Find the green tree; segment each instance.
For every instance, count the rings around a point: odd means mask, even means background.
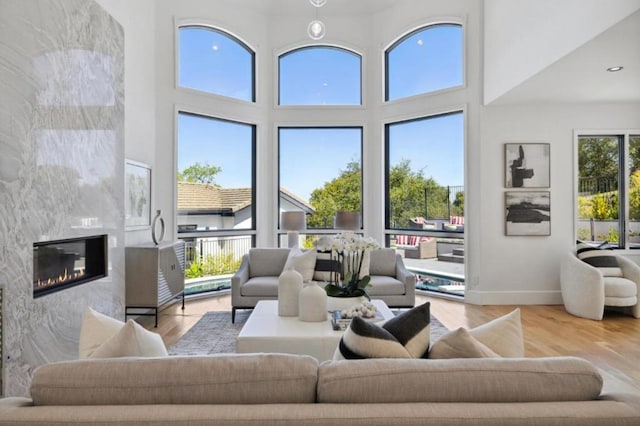
[[[346,169],[342,171],[338,177],[329,182],[325,183],[324,187],[313,190],[310,196],[310,204],[315,208],[315,214],[308,219],[308,225],[310,228],[317,227],[331,227],[333,224],[333,217],[336,211],[341,210],[361,210],[361,172],[360,165],[357,161],[352,161],[347,164]]]
[[[618,143],[617,138],[609,137],[583,137],[579,139],[578,148],[579,174],[580,178],[595,178],[602,177],[617,176],[618,170]]]
[[[196,163],[186,168],[182,172],[178,172],[177,177],[178,181],[186,182],[203,183],[215,185],[215,176],[222,171],[221,167],[209,165],[206,161],[205,163],[196,162]]]

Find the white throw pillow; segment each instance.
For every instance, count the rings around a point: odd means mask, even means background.
[[[297,247],[293,247],[290,251],[283,270],[284,271],[292,267],[303,276],[303,282],[308,282],[313,280],[314,272],[316,261],[316,254],[315,250],[310,250],[303,252]]]
[[[444,335],[436,341],[430,349],[428,357],[432,359],[472,358],[499,358],[500,356],[485,345],[473,337],[467,329],[461,327]]]
[[[99,347],[106,341],[119,332],[126,323],[97,312],[88,306],[84,312],[79,339],[79,358],[83,359],[91,357],[95,350]]]
[[[510,313],[470,330],[469,334],[502,357],[525,357],[524,342],[521,323],[520,309],[518,307]]]
[[[119,332],[110,338],[94,351],[90,358],[134,357],[157,357],[168,356],[166,348],[160,335],[147,330],[136,322],[131,319],[121,328]]]

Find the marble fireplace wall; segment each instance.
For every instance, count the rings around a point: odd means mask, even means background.
[[[0,0],[0,147],[0,284],[4,289],[3,323],[5,395],[26,395],[33,369],[42,363],[77,358],[77,346],[83,311],[88,306],[106,314],[120,318],[124,317],[124,46],[124,34],[121,26],[93,0]],[[35,299],[32,294],[33,246],[35,242],[108,233],[108,277]]]

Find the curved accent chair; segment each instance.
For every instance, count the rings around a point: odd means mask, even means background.
[[[636,318],[640,318],[640,305],[637,300],[640,293],[640,266],[631,260],[608,251],[607,257],[613,257],[617,263],[617,268],[593,266],[578,257],[575,252],[569,254],[563,259],[561,267],[561,290],[565,309],[571,314],[577,316],[595,320],[602,320],[605,306],[621,307]],[[597,250],[601,252],[605,250]]]

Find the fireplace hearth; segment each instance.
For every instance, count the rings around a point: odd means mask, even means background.
[[[33,243],[33,294],[35,298],[105,277],[107,276],[107,263],[108,250],[107,235],[101,235]]]

